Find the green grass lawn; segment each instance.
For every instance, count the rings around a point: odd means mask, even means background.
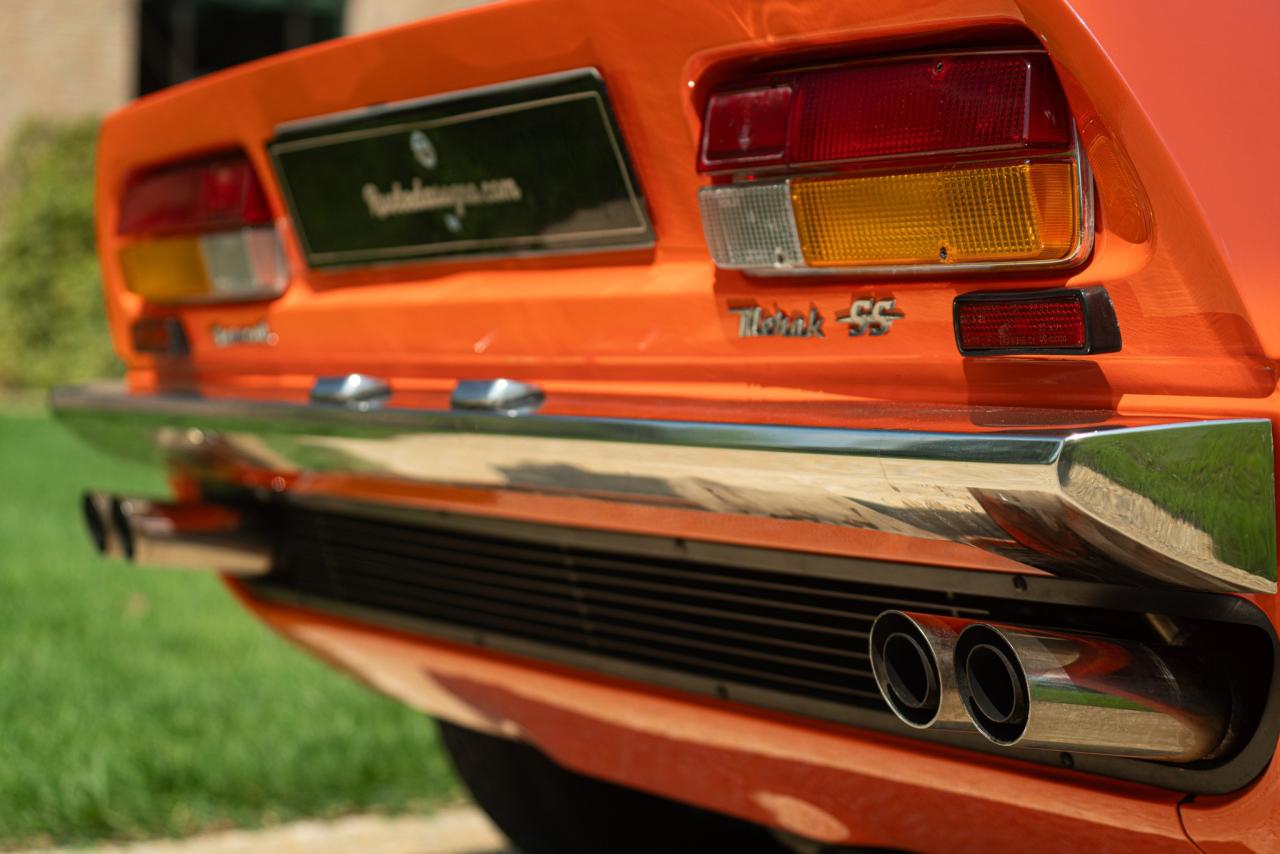
[[[155,474],[105,457],[80,444],[45,414],[0,400],[0,776],[0,849],[23,842],[114,839],[186,834],[200,830],[370,809],[394,811],[413,808],[451,797],[457,790],[429,719],[366,690],[297,651],[242,612],[214,578],[199,574],[137,569],[96,557],[79,527],[77,497],[84,486],[144,494],[164,494],[164,483]]]

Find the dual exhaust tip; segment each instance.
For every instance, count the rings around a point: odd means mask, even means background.
[[[1179,762],[1210,759],[1223,752],[1230,722],[1230,687],[1198,656],[1173,647],[1156,647],[1133,641],[890,610],[877,617],[870,634],[870,655],[874,677],[885,701],[900,720],[914,728],[975,732],[1002,746]]]
[[[82,515],[92,544],[100,554],[147,566],[209,570],[242,577],[262,576],[270,572],[274,562],[270,544],[251,528],[236,509],[222,505],[193,502],[165,502],[88,492],[81,500]]]
[[[979,625],[971,631],[968,645],[959,645],[965,661],[961,671],[960,689],[966,708],[978,729],[996,743],[1013,745],[1022,737],[1027,723],[1029,702],[1027,681],[1016,655],[995,628]],[[979,638],[983,634],[990,634],[989,638]]]
[[[872,666],[879,688],[890,707],[901,720],[916,728],[967,729],[975,728],[997,743],[1007,744],[1018,740],[1017,727],[1026,721],[1028,701],[1027,682],[1015,655],[993,627],[944,617],[892,611],[879,616],[872,630]]]

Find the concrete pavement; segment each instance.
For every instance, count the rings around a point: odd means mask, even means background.
[[[94,848],[44,849],[30,854],[243,854],[263,852],[274,854],[345,854],[358,851],[362,854],[517,854],[481,812],[473,806],[457,806],[444,809],[430,816],[352,816],[330,821],[305,821],[252,831],[226,831],[179,840],[165,840]]]

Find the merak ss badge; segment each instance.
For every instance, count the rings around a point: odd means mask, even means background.
[[[810,306],[807,315],[797,314],[793,316],[780,308],[771,313],[766,313],[759,305],[750,307],[730,308],[730,312],[739,317],[738,332],[739,337],[801,337],[818,338],[825,337],[823,330],[823,318],[816,307]]]
[[[771,312],[757,306],[730,307],[729,312],[738,318],[737,333],[739,338],[770,337],[809,338],[824,338],[824,316],[816,306],[811,305],[806,312],[789,312],[777,307]],[[835,322],[846,326],[848,337],[858,337],[863,335],[878,336],[888,334],[894,322],[906,316],[896,309],[896,299],[854,298],[847,309],[835,315]]]
[[[216,323],[210,326],[210,333],[215,347],[223,348],[246,345],[275,346],[278,341],[278,335],[272,329],[266,319],[256,323],[245,325],[222,325]]]
[[[848,310],[836,316],[836,322],[847,325],[849,337],[857,337],[866,334],[876,336],[888,334],[894,321],[901,319],[905,316],[895,309],[896,299],[880,299],[865,298],[853,299]]]

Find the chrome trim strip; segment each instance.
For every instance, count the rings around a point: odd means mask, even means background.
[[[555,233],[403,245],[374,249],[319,252],[314,251],[303,227],[295,227],[309,261],[346,264],[379,263],[405,258],[433,261],[436,255],[442,260],[453,260],[461,250],[494,245],[493,256],[503,256],[522,251],[538,254],[559,251],[554,248],[522,250],[518,246],[572,241],[617,235],[619,242],[605,247],[642,248],[652,244],[651,228],[641,199],[634,185],[602,96],[596,92],[581,92],[481,110],[434,120],[419,121],[273,144],[271,155],[276,162],[279,183],[289,201],[290,211],[296,211],[297,207],[286,170],[280,164],[276,155],[358,139],[391,135],[415,128],[428,129],[580,100],[593,100],[601,119],[628,193],[630,205],[637,218],[638,225],[578,232],[565,231]],[[629,234],[641,235],[646,239],[631,243],[623,238]],[[600,250],[592,246],[582,248]]]
[[[1270,421],[1259,419],[1188,422],[1147,427],[972,434],[620,419],[385,408],[368,411],[251,400],[128,394],[116,386],[55,389],[50,403],[61,420],[92,444],[129,457],[213,470],[229,463],[281,473],[358,473],[422,483],[509,490],[821,523],[973,545],[1060,575],[1139,585],[1169,585],[1216,591],[1276,593],[1275,493]]]
[[[445,92],[370,106],[357,107],[321,115],[286,121],[276,125],[274,129],[274,136],[322,131],[325,127],[336,126],[354,120],[373,120],[385,115],[426,107],[446,105],[450,103],[490,95],[514,93],[519,91],[568,81],[587,72],[603,83],[603,77],[599,70],[593,67],[585,66],[557,72]]]
[[[633,166],[626,151],[620,124],[612,111],[603,76],[596,67],[585,66],[579,68],[437,94],[287,121],[277,125],[268,152],[281,191],[285,195],[294,229],[309,265],[327,256],[326,269],[333,270],[392,266],[413,263],[435,263],[503,258],[519,258],[651,249],[657,243],[653,224]],[[589,78],[602,89],[524,102],[433,120],[410,122],[352,132],[365,136],[383,135],[416,127],[426,128],[465,122],[483,116],[514,112],[585,97],[593,97],[634,212],[640,225],[603,231],[543,235],[540,239],[552,243],[617,234],[615,241],[583,246],[553,246],[523,248],[521,244],[532,244],[531,236],[505,240],[513,245],[485,251],[464,251],[484,244],[503,243],[503,239],[441,243],[435,250],[423,250],[432,243],[381,250],[340,261],[337,255],[354,256],[356,251],[313,253],[305,230],[296,220],[294,194],[277,155],[293,150],[328,145],[349,134],[336,133],[279,143],[281,135],[318,132],[353,121],[373,121],[385,116],[500,94],[516,94],[585,77]],[[626,238],[629,233],[639,237]]]

